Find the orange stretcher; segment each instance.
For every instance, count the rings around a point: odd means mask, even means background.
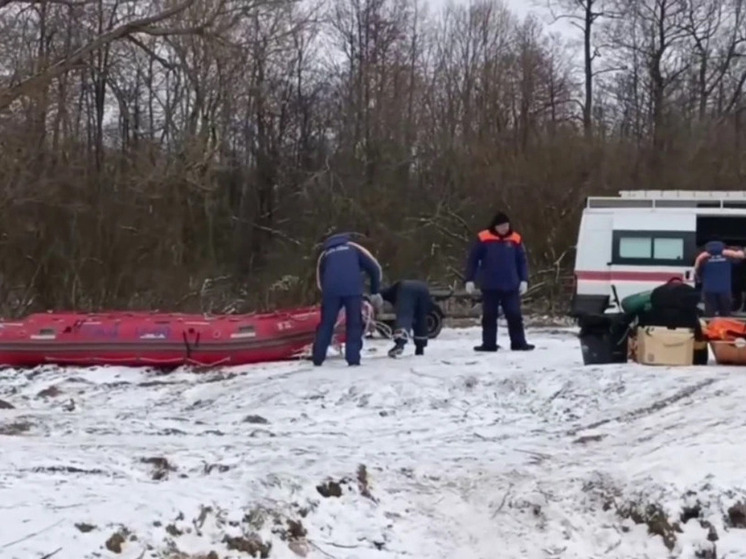
[[[718,364],[746,365],[746,323],[739,320],[728,318],[713,318],[707,323],[703,325],[703,333],[711,348]]]

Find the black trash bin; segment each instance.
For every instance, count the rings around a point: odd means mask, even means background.
[[[579,336],[584,365],[592,365],[622,363],[627,362],[627,341],[631,319],[624,313],[616,314],[586,315],[579,318],[580,331]]]

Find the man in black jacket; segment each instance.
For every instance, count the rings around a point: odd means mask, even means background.
[[[428,286],[425,282],[414,280],[401,280],[380,291],[382,298],[394,306],[396,317],[394,336],[395,345],[388,353],[389,357],[395,358],[401,355],[409,337],[413,337],[415,346],[415,355],[424,355],[424,349],[427,345],[428,338],[427,325],[427,315],[431,311],[433,303]]]

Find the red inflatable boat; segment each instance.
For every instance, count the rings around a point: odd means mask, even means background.
[[[66,313],[48,313],[34,314],[18,321],[0,322],[0,365],[23,367],[51,364],[86,366],[107,364],[130,366],[176,366],[188,364],[203,366],[236,365],[297,358],[313,341],[320,314],[318,307],[308,307],[289,311],[261,314],[210,316],[173,313],[169,314],[150,312],[115,312],[96,314]],[[338,321],[336,341],[341,343],[344,319],[343,314]]]

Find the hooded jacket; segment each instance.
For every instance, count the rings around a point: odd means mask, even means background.
[[[325,296],[345,297],[350,296],[362,296],[364,289],[364,283],[360,273],[366,272],[370,279],[370,293],[375,294],[379,292],[382,275],[382,270],[380,265],[373,255],[365,248],[351,241],[350,235],[345,233],[330,236],[324,241],[321,254],[318,256],[316,273],[317,285]]]
[[[511,291],[518,290],[521,281],[528,282],[528,266],[526,253],[521,236],[511,229],[504,235],[499,235],[494,231],[497,225],[508,222],[507,216],[503,214],[497,214],[490,224],[490,228],[480,232],[469,253],[466,269],[465,282],[475,281],[484,290]]]

